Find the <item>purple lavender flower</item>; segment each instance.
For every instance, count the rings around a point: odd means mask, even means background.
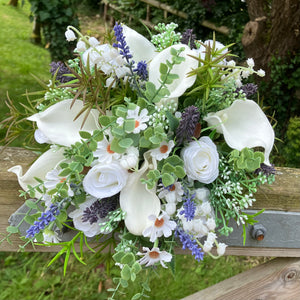
[[[120,49],[120,54],[121,54],[123,58],[125,58],[128,63],[129,63],[129,61],[132,57],[131,53],[130,55],[129,47],[126,42],[125,40],[125,36],[123,34],[123,29],[121,25],[119,25],[116,21],[116,23],[113,29],[114,29],[116,39],[118,43],[114,43],[112,47],[116,47]]]
[[[193,106],[190,106],[186,108],[182,114],[182,116],[178,127],[176,131],[176,136],[177,144],[181,144],[185,141],[186,141],[190,142],[194,136],[196,128],[199,123],[200,115],[200,113],[197,107]]]
[[[116,195],[108,198],[104,198],[93,203],[91,206],[86,208],[83,213],[82,220],[84,222],[90,222],[91,225],[96,222],[100,219],[102,219],[106,217],[110,211],[114,211],[117,207],[118,202],[119,194]]]
[[[177,228],[175,232],[175,236],[178,236],[182,244],[182,248],[183,250],[188,249],[190,250],[197,261],[203,260],[204,253],[200,247],[198,245],[195,239],[187,233],[181,229]]]
[[[142,80],[147,80],[148,76],[147,65],[146,61],[142,61],[138,62],[136,69],[132,70],[138,74],[136,75],[139,75]]]
[[[64,76],[67,74],[71,74],[71,73],[67,67],[65,66],[63,62],[56,62],[52,61],[50,65],[51,67],[50,71],[53,77],[56,72],[58,68],[57,76],[56,74],[56,80],[60,81],[62,83],[66,83],[72,80],[73,78],[68,76]]]
[[[187,221],[192,221],[195,215],[196,206],[193,200],[194,199],[196,194],[195,193],[190,196],[190,194],[189,190],[185,190],[183,198],[183,202],[185,200],[184,204],[183,205],[183,209],[180,213],[180,214],[184,215]]]
[[[38,219],[39,220],[34,222],[34,225],[30,226],[30,228],[26,231],[27,233],[26,238],[32,238],[42,230],[43,230],[48,226],[50,222],[52,222],[56,220],[56,216],[60,213],[59,210],[57,206],[53,204],[51,204],[50,209],[42,213]]]
[[[196,46],[194,40],[195,42],[196,36],[196,35],[192,33],[193,31],[193,29],[187,29],[182,35],[182,37],[180,41],[182,41],[180,42],[187,45],[192,49],[196,49]]]

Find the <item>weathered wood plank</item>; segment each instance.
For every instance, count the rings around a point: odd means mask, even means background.
[[[283,300],[295,300],[300,298],[300,258],[278,258],[244,272],[233,277],[225,280],[208,288],[182,299],[183,300],[239,300],[243,299],[252,300],[274,300],[278,299]]]
[[[18,164],[22,165],[25,171],[37,156],[30,151],[19,148],[6,148],[0,154],[0,233],[5,233],[8,222],[8,217],[20,207],[24,203],[24,199],[19,197],[19,192],[20,188],[17,181],[15,174],[7,172],[7,169]],[[262,189],[258,192],[256,206],[260,207],[271,208],[276,210],[296,211],[300,211],[300,169],[295,169],[279,168],[279,173],[271,189],[264,188],[262,193]],[[280,246],[270,248],[265,244],[259,249],[252,244],[245,247],[234,245],[238,247],[228,247],[226,254],[229,255],[268,256],[289,256],[296,257],[300,256],[300,248],[294,245],[295,249],[287,249],[288,245]],[[21,239],[15,234],[12,238],[13,245],[3,243],[0,247],[0,251],[16,251]],[[36,251],[50,252],[57,250],[53,248],[38,247]],[[187,253],[182,251],[178,248],[178,253]],[[31,245],[27,251],[32,250]],[[259,204],[262,200],[264,204]],[[277,226],[281,226],[279,223]],[[282,193],[283,197],[280,196]]]

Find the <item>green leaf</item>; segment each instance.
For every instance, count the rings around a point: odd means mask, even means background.
[[[161,138],[157,137],[159,136],[153,135],[155,136],[151,136],[149,139],[149,140],[152,144],[157,145],[161,143],[162,142]]]
[[[36,220],[33,216],[29,215],[27,215],[26,217],[25,215],[24,221],[27,223],[31,225],[33,225]]]
[[[184,163],[182,159],[177,155],[175,155],[168,157],[165,161],[166,163],[170,163],[172,165],[176,167],[177,166],[184,166]]]
[[[175,132],[179,124],[179,120],[169,111],[166,111],[165,114],[169,122],[169,126],[171,130],[171,131]]]
[[[168,70],[168,66],[166,64],[162,63],[161,63],[159,68],[159,72],[162,74],[167,74]]]
[[[120,140],[116,138],[114,138],[111,143],[110,145],[110,149],[115,152],[118,153],[124,153],[126,150],[126,148],[120,146],[119,143]]]
[[[100,130],[95,130],[93,133],[93,137],[94,141],[99,142],[103,140],[104,136],[102,131]]]
[[[131,277],[131,271],[129,266],[128,265],[124,265],[121,271],[121,278],[128,281]]]
[[[57,217],[56,217],[58,221],[62,223],[66,221],[68,217],[66,210],[60,210],[59,216],[58,214]]]
[[[95,140],[91,140],[88,144],[89,149],[93,152],[97,150],[97,142]]]
[[[13,226],[8,226],[6,229],[7,232],[12,233],[18,233],[19,231],[19,229],[17,227]]]
[[[123,288],[127,288],[128,286],[128,281],[122,278],[120,280],[120,284],[121,284]]]
[[[85,164],[86,162],[86,160],[83,156],[79,155],[75,155],[74,158],[74,160],[82,164]]]
[[[126,119],[124,122],[124,128],[125,132],[129,133],[133,131],[135,128],[135,119]]]
[[[38,243],[40,243],[44,241],[44,237],[42,232],[41,232],[37,234],[36,234],[34,238],[35,238]]]
[[[116,253],[111,257],[116,261],[116,262],[121,263],[121,261],[122,257],[126,254],[125,253],[124,251],[120,251]]]
[[[162,175],[162,182],[164,186],[168,186],[172,185],[175,181],[174,177],[171,175],[167,173],[166,173]]]
[[[136,261],[132,266],[131,269],[135,274],[138,274],[142,269],[141,265]]]
[[[177,177],[181,179],[182,178],[184,178],[186,174],[184,168],[181,166],[176,166],[175,168],[175,172],[174,172]]]
[[[121,264],[126,264],[130,265],[134,263],[135,259],[134,255],[131,253],[127,253],[122,257],[121,262]]]
[[[149,140],[153,135],[153,128],[152,127],[148,127],[144,132],[144,135],[145,139]]]
[[[148,94],[152,97],[156,94],[156,86],[151,82],[147,82],[146,85],[146,90]]]
[[[87,139],[91,138],[91,134],[89,132],[83,131],[79,131],[79,133],[81,137],[81,138],[86,139]]]
[[[30,200],[26,200],[25,203],[26,206],[32,209],[38,210],[38,206],[34,201]]]
[[[167,173],[174,173],[175,169],[176,168],[169,163],[164,163],[163,167],[161,171],[162,174]]]
[[[134,282],[136,278],[136,274],[133,272],[131,272],[131,281]]]
[[[171,47],[170,52],[170,53],[172,56],[176,56],[177,54],[177,50],[176,49]]]
[[[136,300],[141,298],[142,294],[140,293],[138,293],[134,295],[131,299],[132,300]]]
[[[110,117],[109,117],[105,115],[101,115],[99,118],[99,123],[104,127],[108,126],[111,122]],[[94,130],[94,134],[95,136],[95,132]]]
[[[119,108],[118,106],[115,112],[116,116],[121,117],[125,119],[127,115],[127,108],[119,106]]]
[[[132,145],[133,144],[133,140],[130,138],[125,138],[119,141],[119,146],[122,148],[126,148],[126,149]]]
[[[66,168],[59,173],[60,178],[61,177],[65,177],[69,175],[72,171],[71,168],[67,167],[69,168]]]
[[[149,286],[145,281],[144,283],[143,281],[142,286],[146,291],[151,292],[151,290]]]

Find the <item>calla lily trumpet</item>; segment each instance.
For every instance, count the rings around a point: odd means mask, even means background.
[[[257,147],[263,147],[265,150],[265,164],[270,165],[269,158],[274,142],[274,131],[266,116],[257,103],[251,100],[235,100],[230,107],[215,113],[209,113],[204,119],[208,124],[210,126],[215,126],[217,132],[222,133],[228,146],[239,151],[246,147],[250,148]]]
[[[120,197],[120,206],[123,211],[126,212],[125,221],[125,225],[129,231],[131,233],[135,235],[142,235],[144,229],[152,225],[152,222],[147,218],[151,215],[159,216],[160,211],[161,207],[160,200],[156,194],[156,189],[147,190],[146,184],[141,183],[141,178],[146,178],[146,175],[151,166],[152,167],[156,168],[156,161],[151,158],[150,152],[146,152],[144,155],[144,162],[142,166],[138,171],[133,173],[129,175],[126,186],[121,190]]]
[[[133,57],[133,59],[136,63],[140,61],[145,61],[148,63],[152,60],[157,53],[156,50],[155,46],[147,39],[143,36],[134,30],[125,25],[122,25],[124,35],[126,42],[129,47],[130,51],[130,53]]]
[[[27,190],[29,185],[33,187],[39,183],[35,179],[35,177],[44,180],[47,173],[52,170],[61,162],[66,159],[63,154],[65,149],[63,147],[58,149],[50,149],[44,153],[35,161],[23,176],[23,169],[21,165],[17,165],[9,169],[8,171],[16,174],[18,178],[18,181],[23,190]]]
[[[83,108],[83,103],[80,99],[75,101],[72,107],[71,106],[73,99],[67,99],[69,100],[64,100],[53,105],[44,111],[36,114],[28,118],[28,120],[33,121],[37,123],[38,128],[43,134],[52,144],[56,144],[64,146],[69,147],[73,144],[81,139],[78,131],[85,131],[92,132],[95,130],[100,128],[98,122],[99,111],[95,109],[92,109],[87,118],[83,124],[85,113],[81,114],[75,121],[75,119],[79,113]]]
[[[160,78],[160,67],[161,63],[166,64],[167,61],[172,61],[172,56],[170,50],[172,48],[179,50],[180,48],[184,48],[184,52],[181,52],[180,56],[185,58],[185,61],[180,64],[177,64],[173,66],[171,73],[177,74],[179,77],[170,84],[165,84],[170,93],[167,99],[176,99],[182,95],[187,89],[193,85],[196,79],[196,75],[190,76],[186,75],[194,69],[198,68],[198,61],[188,55],[194,55],[194,52],[186,45],[182,44],[178,44],[167,48],[156,55],[153,59],[149,65],[149,81],[152,82],[158,89],[161,85]]]

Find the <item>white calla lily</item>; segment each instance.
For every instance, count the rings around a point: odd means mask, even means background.
[[[21,165],[17,165],[7,170],[16,174],[18,178],[18,181],[23,190],[27,190],[28,185],[34,186],[39,183],[34,179],[35,177],[44,180],[47,173],[52,170],[61,162],[66,159],[63,154],[65,149],[64,148],[54,149],[51,148],[40,156],[30,167],[23,176],[23,169]]]
[[[123,211],[126,212],[125,221],[125,225],[129,231],[131,233],[135,235],[142,235],[144,229],[152,225],[152,222],[148,219],[149,215],[153,215],[158,216],[160,212],[161,207],[160,200],[156,194],[156,188],[149,190],[145,184],[141,183],[141,178],[146,178],[147,171],[152,167],[156,168],[156,161],[150,156],[150,152],[146,152],[144,155],[144,162],[142,166],[138,171],[133,173],[129,175],[126,186],[121,190],[120,197],[120,206]]]
[[[222,133],[228,146],[239,151],[246,147],[250,148],[257,147],[263,147],[265,150],[265,164],[270,165],[269,158],[274,142],[274,131],[266,116],[257,103],[251,100],[235,100],[230,107],[215,113],[209,113],[204,119],[208,124],[210,126],[215,126],[217,132]]]
[[[37,123],[38,128],[42,133],[52,144],[56,144],[64,146],[69,147],[73,144],[81,139],[78,131],[85,131],[92,132],[95,130],[100,128],[98,122],[98,118],[99,114],[98,110],[94,109],[90,111],[89,115],[82,126],[85,115],[85,113],[81,114],[76,120],[74,120],[83,107],[83,102],[80,100],[76,100],[71,108],[72,99],[68,99],[57,103],[51,106],[45,111],[35,114],[27,119],[33,121]]]
[[[146,63],[149,63],[157,53],[156,50],[155,46],[147,39],[145,37],[134,30],[125,25],[122,25],[124,37],[126,42],[129,47],[130,54],[133,56],[133,60],[137,63],[141,61],[146,61]]]
[[[149,65],[149,81],[152,82],[158,89],[161,85],[160,76],[160,67],[161,63],[166,64],[167,61],[172,61],[171,48],[178,50],[181,48],[185,48],[183,52],[181,52],[180,56],[185,58],[185,61],[180,64],[175,64],[170,72],[173,74],[177,74],[179,77],[170,84],[165,84],[171,94],[167,98],[175,100],[183,94],[187,89],[193,85],[196,79],[196,75],[190,76],[187,75],[189,72],[198,67],[198,61],[188,55],[194,55],[194,52],[186,45],[182,44],[178,44],[167,48],[162,51],[156,55]]]

